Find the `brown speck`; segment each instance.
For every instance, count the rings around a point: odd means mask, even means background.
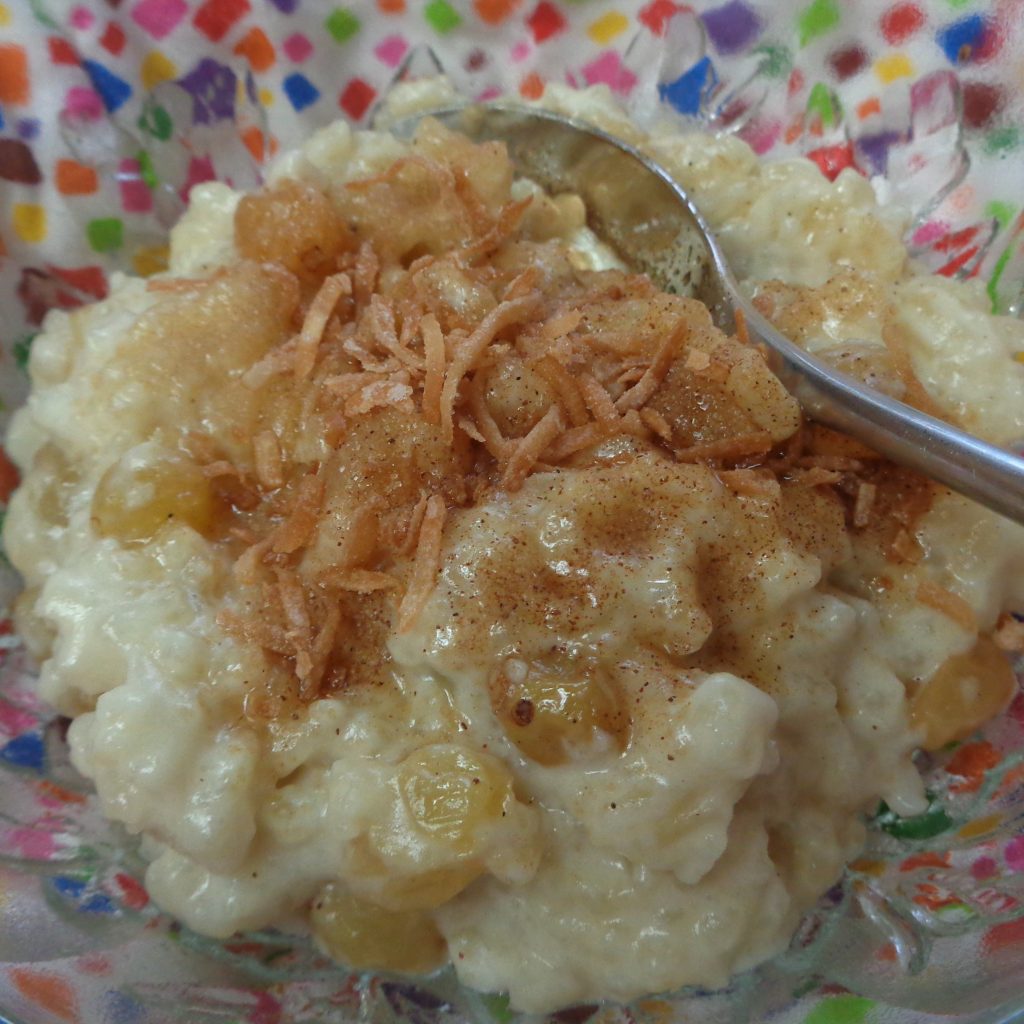
[[[513,709],[512,714],[513,721],[518,725],[524,727],[529,725],[534,720],[535,710],[533,702],[527,698],[523,698],[517,702]]]

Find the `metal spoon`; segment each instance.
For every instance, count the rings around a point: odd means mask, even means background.
[[[580,196],[587,208],[589,225],[631,268],[646,273],[662,290],[697,297],[710,308],[715,323],[728,333],[734,331],[736,310],[743,312],[751,339],[762,341],[774,354],[773,369],[809,417],[858,439],[880,453],[1024,525],[1024,460],[1006,451],[870,388],[815,358],[786,338],[744,297],[718,243],[694,202],[664,168],[631,146],[586,123],[544,110],[494,103],[426,111],[388,127],[400,137],[411,137],[420,119],[429,116],[477,141],[504,141],[516,169],[552,193],[571,192]]]

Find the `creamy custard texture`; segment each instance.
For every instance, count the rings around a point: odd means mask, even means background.
[[[41,661],[41,693],[70,717],[71,753],[110,816],[146,838],[148,888],[160,906],[213,937],[276,923],[310,928],[326,950],[350,966],[424,972],[451,960],[461,980],[531,1012],[694,985],[713,986],[784,948],[798,921],[864,844],[864,817],[882,799],[903,815],[925,808],[912,751],[962,737],[1005,707],[1016,687],[1003,650],[1020,648],[1020,630],[1004,612],[1022,605],[1023,531],[802,417],[756,348],[718,332],[704,308],[626,272],[587,231],[580,202],[515,181],[501,146],[475,146],[428,122],[412,144],[335,124],[283,159],[266,190],[245,198],[222,185],[200,186],[172,238],[171,272],[146,281],[118,278],[108,299],[73,313],[53,312],[31,352],[32,396],[12,424],[8,447],[26,474],[6,519],[6,548],[27,582],[18,610],[23,635]],[[761,165],[740,141],[634,127],[600,92],[551,89],[544,100],[643,146],[692,190],[758,305],[799,343],[875,386],[1003,445],[1024,437],[1020,322],[991,316],[974,286],[915,274],[892,219],[851,171],[830,184],[807,162]],[[437,98],[429,89],[398,94],[395,111]]]

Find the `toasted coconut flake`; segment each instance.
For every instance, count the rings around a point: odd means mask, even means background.
[[[332,552],[332,566],[339,571],[361,567],[376,547],[379,538],[378,529],[381,507],[379,499],[373,499],[360,505],[351,512],[348,527]]]
[[[777,473],[781,473],[793,466],[798,458],[803,454],[806,438],[804,425],[802,423],[798,430],[786,440],[781,456],[772,459],[765,464]]]
[[[818,468],[830,470],[842,473],[848,472],[855,473],[862,469],[862,463],[858,460],[844,456],[826,455],[803,455],[794,460],[795,464],[803,468]]]
[[[524,481],[547,448],[565,430],[561,412],[557,406],[552,405],[545,414],[517,444],[509,458],[502,477],[502,484],[507,491],[514,491],[520,489]]]
[[[419,499],[409,515],[409,519],[405,529],[404,537],[397,546],[397,553],[402,556],[411,556],[416,544],[428,503],[428,495],[424,494]]]
[[[454,171],[454,190],[456,195],[462,203],[469,218],[474,234],[481,234],[493,227],[493,220],[481,198],[474,186],[467,170],[462,167],[456,167]]]
[[[819,467],[813,467],[806,470],[797,470],[792,473],[790,480],[793,486],[801,487],[824,486],[834,485],[840,482],[843,477],[841,473]]]
[[[474,242],[464,247],[459,254],[464,261],[472,260],[490,253],[499,248],[504,241],[515,231],[525,212],[532,202],[532,196],[527,196],[520,200],[507,203],[503,206],[493,227]]]
[[[718,471],[717,475],[727,487],[739,496],[768,498],[773,499],[778,497],[781,493],[781,487],[775,476],[763,471],[748,469],[736,469],[738,470]]]
[[[251,543],[236,561],[232,570],[234,576],[241,584],[253,584],[258,583],[261,575],[260,566],[271,550],[273,539],[272,535],[257,542]]]
[[[446,361],[446,353],[444,337],[439,324],[434,314],[430,313],[421,318],[420,327],[423,339],[425,375],[423,380],[422,403],[423,417],[429,423],[438,425],[441,421],[441,397]]]
[[[237,467],[229,461],[220,459],[202,466],[201,469],[202,474],[208,479],[214,479],[218,477],[230,476],[240,478],[241,474]]]
[[[1012,614],[1004,613],[998,620],[997,627],[992,636],[994,643],[1003,650],[1012,653],[1024,653],[1024,623],[1017,619]]]
[[[501,295],[501,301],[508,301],[525,296],[535,290],[540,285],[540,271],[534,266],[529,266],[512,280]]]
[[[424,362],[422,358],[405,348],[399,343],[394,306],[389,300],[375,293],[371,298],[369,312],[369,323],[375,342],[383,349],[388,352],[407,367],[421,373],[424,368]]]
[[[296,347],[293,369],[297,379],[305,379],[310,375],[316,362],[317,352],[329,320],[340,298],[353,292],[351,281],[347,273],[338,273],[324,279],[305,316]]]
[[[758,431],[703,444],[695,445],[676,452],[677,461],[689,463],[708,460],[726,460],[764,453],[770,451],[773,445],[771,434],[766,431]]]
[[[474,331],[459,344],[447,369],[441,395],[441,420],[443,435],[450,443],[453,435],[454,408],[459,386],[467,372],[472,369],[499,332],[509,326],[522,321],[534,312],[540,301],[540,294],[534,293],[527,296],[499,304],[485,317]]]
[[[660,412],[650,407],[644,407],[639,414],[642,421],[658,438],[667,443],[672,442],[672,430],[670,424]]]
[[[960,596],[933,582],[926,580],[919,584],[916,597],[919,602],[934,609],[970,632],[977,632],[978,626],[975,614],[970,604]]]
[[[745,311],[738,305],[734,312],[735,326],[735,335],[737,339],[742,345],[750,345],[750,338]]]
[[[317,528],[325,490],[323,479],[317,474],[310,473],[301,480],[297,488],[290,515],[277,529],[273,535],[273,551],[280,554],[290,554],[306,546],[312,538]]]
[[[604,386],[590,374],[584,371],[578,375],[579,388],[587,407],[593,415],[595,419],[602,423],[611,424],[617,423],[620,417],[615,405]]]
[[[297,650],[309,643],[311,623],[304,590],[300,581],[294,570],[277,567],[275,573],[277,580],[278,597],[287,623],[286,633],[296,646]]]
[[[379,259],[371,244],[365,241],[360,245],[353,272],[353,295],[358,306],[362,308],[368,304],[375,290],[380,267]]]
[[[301,700],[308,701],[313,699],[319,687],[310,678],[314,669],[312,656],[308,646],[304,646],[297,651],[295,657],[295,673],[300,681],[299,695]]]
[[[462,431],[470,438],[478,443],[485,444],[486,440],[483,434],[468,417],[458,417],[457,424],[458,429]]]
[[[211,478],[211,490],[216,498],[229,504],[237,510],[250,511],[259,506],[261,499],[260,492],[250,485],[246,478],[237,471],[232,473],[215,476]]]
[[[320,574],[317,581],[322,585],[359,593],[370,593],[395,588],[398,584],[398,580],[389,573],[356,568],[352,569],[344,569],[333,567]]]
[[[430,253],[418,257],[409,264],[408,271],[410,275],[414,277],[421,271],[442,261],[442,258]]]
[[[330,448],[337,448],[349,431],[349,421],[342,411],[336,411],[329,414],[324,424],[324,441]]]
[[[555,391],[558,399],[573,426],[582,426],[589,422],[587,407],[578,382],[569,372],[551,353],[547,353],[533,364],[533,367]]]
[[[254,461],[258,483],[266,490],[274,490],[281,487],[284,482],[282,456],[279,441],[274,431],[267,430],[258,433],[253,440]]]
[[[644,423],[638,411],[634,409],[625,412],[619,421],[618,425],[622,432],[640,438],[647,439],[650,435],[650,431]]]
[[[393,406],[413,411],[412,399],[413,389],[408,383],[389,379],[368,384],[346,401],[344,409],[346,416],[352,417],[365,414],[375,409],[389,406]]]
[[[398,609],[397,631],[400,635],[411,629],[434,588],[440,565],[442,537],[447,512],[443,497],[432,494],[427,500],[418,535],[417,547],[409,583]]]
[[[633,385],[643,377],[646,371],[646,365],[629,366],[618,375],[615,380],[615,386],[620,392]]]
[[[218,443],[209,434],[198,431],[188,431],[184,438],[185,448],[200,465],[209,464],[221,458],[221,449]]]
[[[598,443],[606,438],[609,432],[605,425],[596,422],[592,422],[586,425],[567,430],[551,444],[544,454],[545,460],[551,463],[557,463],[574,454]]]
[[[326,668],[341,622],[341,611],[337,604],[329,604],[316,636],[308,651],[302,651],[302,672],[299,693],[300,699],[307,701],[314,699],[319,693]],[[300,669],[299,658],[296,658],[296,670]]]
[[[683,322],[663,341],[650,365],[635,385],[618,398],[615,404],[618,411],[623,412],[629,409],[639,409],[653,396],[667,373],[688,331],[687,325]]]
[[[353,355],[361,364],[363,371],[383,375],[388,375],[397,371],[401,365],[395,357],[389,356],[383,359],[376,359],[365,349],[352,339],[348,339],[343,344],[343,350],[349,354]]]
[[[542,337],[546,340],[551,341],[569,334],[579,326],[583,318],[582,312],[577,309],[571,309],[549,318],[543,325],[541,329]]]
[[[248,389],[255,390],[263,387],[274,377],[294,370],[298,343],[298,335],[286,341],[283,345],[269,351],[266,355],[246,370],[241,377],[242,384]]]
[[[502,435],[501,431],[493,417],[485,397],[481,375],[475,373],[470,381],[468,390],[469,406],[477,432],[477,436],[467,431],[471,437],[482,442],[490,454],[501,464],[509,458],[513,444]]]
[[[367,385],[378,382],[386,382],[388,378],[378,373],[362,372],[357,371],[324,378],[322,382],[323,389],[340,398],[346,399],[355,394]]]
[[[896,534],[890,546],[887,559],[894,562],[905,562],[913,564],[919,563],[924,558],[924,552],[918,540],[907,529],[900,529]]]
[[[877,493],[877,485],[860,481],[853,511],[852,521],[855,528],[864,528],[870,521]]]

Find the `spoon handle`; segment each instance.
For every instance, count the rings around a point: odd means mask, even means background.
[[[727,279],[735,306],[743,309],[751,336],[760,338],[778,357],[777,374],[812,419],[849,434],[890,459],[915,470],[976,501],[1024,526],[1024,459],[927,414],[870,389],[830,367],[825,373],[819,363],[777,331],[739,292],[733,280]]]
[[[410,138],[423,116],[432,116],[475,139],[501,139],[518,170],[553,192],[570,191],[584,199],[593,230],[633,268],[647,272],[663,289],[696,296],[708,306],[718,327],[733,330],[735,310],[744,311],[749,332],[774,352],[773,369],[811,418],[851,435],[892,460],[913,469],[1024,526],[1024,459],[867,387],[807,353],[781,334],[743,295],[716,238],[695,203],[664,167],[631,145],[587,123],[537,108],[492,103],[427,110],[389,127],[401,137]]]

